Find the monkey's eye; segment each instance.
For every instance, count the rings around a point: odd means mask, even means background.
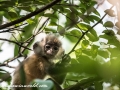
[[[52,47],[50,45],[46,45],[46,48],[49,49]]]
[[[54,47],[54,50],[58,50],[58,47]]]

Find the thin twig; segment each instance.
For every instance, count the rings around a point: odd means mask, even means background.
[[[46,10],[47,9],[51,8],[51,7],[61,1],[62,0],[55,0],[53,1],[39,9],[40,10],[34,10],[36,11],[32,12],[29,14],[16,20],[10,22],[2,25],[0,25],[0,29],[3,29],[10,26],[17,24],[26,20],[32,17],[33,16],[34,16]]]
[[[2,38],[0,38],[0,40],[6,41],[17,44],[19,46],[23,47],[24,48],[32,51],[32,49],[26,47],[17,42],[10,40]]]

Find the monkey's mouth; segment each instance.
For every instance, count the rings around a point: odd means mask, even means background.
[[[55,56],[52,54],[47,54],[47,56],[46,54],[47,58],[51,59]]]
[[[46,54],[49,56],[53,57],[55,55],[51,54]]]

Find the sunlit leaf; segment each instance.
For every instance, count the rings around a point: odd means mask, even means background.
[[[77,58],[82,54],[82,50],[80,49],[79,49],[75,50],[76,59]],[[72,59],[72,61],[73,61],[73,60]]]
[[[90,27],[89,25],[82,23],[78,23],[80,24],[77,24],[81,30],[83,30],[87,31]]]
[[[107,50],[109,50],[111,54],[110,53],[110,57],[118,57],[120,55],[120,51],[119,48],[110,48]]]
[[[55,14],[49,13],[44,14],[45,17],[54,18],[58,19],[58,16]]]
[[[83,40],[81,45],[84,49],[85,48],[89,45],[89,41],[87,40]]]
[[[97,55],[98,53],[98,49],[100,47],[96,45],[92,45],[91,48],[91,54],[94,59]]]
[[[81,32],[76,29],[73,29],[70,33],[71,35],[76,36],[79,38],[82,34]]]
[[[92,28],[89,32],[95,37],[98,38],[97,32],[93,29]]]
[[[109,55],[108,51],[100,50],[98,50],[98,54],[103,57],[107,59],[108,57],[109,59]]]
[[[98,41],[98,38],[97,38],[93,35],[91,33],[87,33],[86,36],[90,39],[88,40],[95,42],[93,41]]]
[[[87,18],[93,22],[95,21],[99,21],[101,19],[97,16],[95,15],[91,15]]]
[[[48,27],[44,28],[46,32],[50,32],[57,33],[57,31],[55,29],[47,28]]]
[[[73,35],[69,35],[69,33],[65,35],[68,40],[72,42],[75,42],[79,39],[77,38]]]

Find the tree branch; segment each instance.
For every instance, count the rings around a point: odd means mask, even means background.
[[[20,54],[8,60],[4,61],[4,63],[0,64],[0,68],[2,66],[4,66],[8,65],[8,63],[20,57],[21,55]]]
[[[23,47],[24,48],[32,51],[32,49],[28,48],[25,46],[24,46],[17,42],[10,40],[2,38],[0,38],[0,40],[6,41],[17,44],[19,46]]]
[[[87,33],[98,24],[102,21],[107,14],[106,12],[103,17],[95,24],[93,26],[89,28],[88,29],[86,32],[84,32],[77,42],[72,49],[68,54],[72,53],[78,44]],[[109,9],[111,9],[115,6],[113,6]]]
[[[40,10],[34,10],[36,11],[32,12],[29,14],[16,20],[10,22],[2,25],[0,25],[0,29],[3,29],[10,26],[17,24],[26,20],[32,17],[33,16],[34,16],[40,13],[41,12],[42,12],[47,9],[51,7],[61,1],[62,0],[55,0],[53,1],[39,9]]]
[[[87,84],[90,84],[96,81],[99,81],[99,77],[94,77],[86,79],[85,79],[79,82],[74,85],[72,85],[69,87],[62,90],[78,90],[76,89],[83,90],[85,87],[86,89]]]

